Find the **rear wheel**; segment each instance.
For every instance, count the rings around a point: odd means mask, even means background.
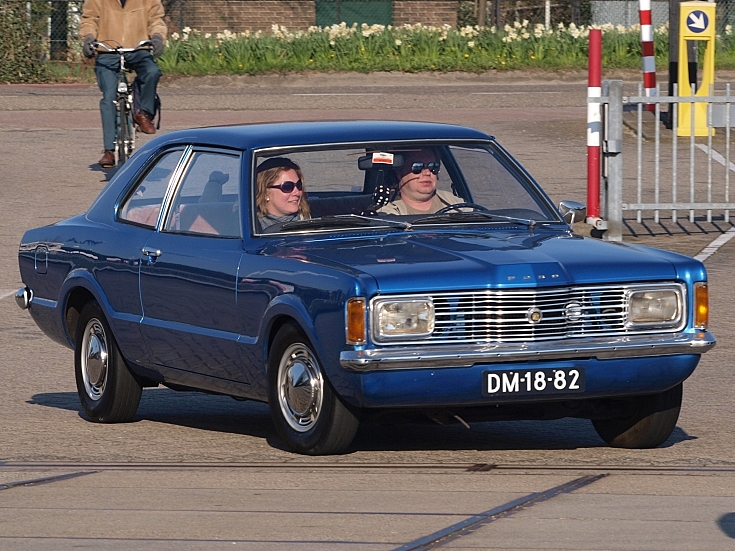
[[[290,324],[283,327],[275,337],[268,362],[269,390],[269,405],[276,430],[292,449],[300,453],[315,455],[337,454],[345,451],[355,436],[359,423],[358,419],[340,399],[324,377],[318,359],[305,335],[297,328]]]
[[[118,155],[118,165],[122,165],[129,157],[129,151],[128,149],[130,141],[130,113],[126,102],[122,97],[119,101],[119,121],[117,147]]]
[[[88,417],[95,422],[111,423],[128,421],[135,415],[141,398],[142,387],[129,371],[120,353],[105,316],[96,302],[89,302],[81,310],[75,337],[75,372],[77,388],[81,404]]]
[[[592,419],[593,425],[600,436],[607,444],[613,447],[636,449],[654,448],[664,443],[669,437],[675,428],[680,411],[682,400],[682,383],[662,393],[638,397],[631,401],[631,405],[626,415],[610,419]]]

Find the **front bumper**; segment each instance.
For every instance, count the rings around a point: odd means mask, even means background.
[[[340,363],[344,369],[360,372],[407,369],[454,367],[468,367],[479,364],[493,364],[509,362],[544,360],[564,360],[586,358],[596,358],[600,360],[670,355],[699,355],[713,348],[716,343],[715,336],[705,330],[692,333],[684,333],[613,337],[575,340],[571,339],[548,342],[484,344],[479,345],[411,346],[391,347],[341,352]]]

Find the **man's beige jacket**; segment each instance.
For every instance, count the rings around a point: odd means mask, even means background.
[[[127,0],[123,9],[120,0],[84,0],[80,34],[82,38],[92,34],[98,42],[104,42],[109,46],[114,47],[120,45],[126,48],[132,48],[156,34],[165,39],[167,35],[167,28],[163,18],[164,10],[161,0]]]

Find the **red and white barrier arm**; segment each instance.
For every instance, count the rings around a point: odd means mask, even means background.
[[[657,96],[656,85],[655,52],[651,8],[651,0],[639,0],[639,9],[641,36],[642,58],[643,78],[646,97],[653,97]],[[655,104],[648,104],[646,108],[650,111],[655,111]]]
[[[600,219],[600,163],[601,141],[601,103],[588,103],[587,122],[587,213],[586,223],[597,226]],[[588,98],[601,98],[602,41],[602,33],[600,29],[591,29],[589,33],[588,88]]]

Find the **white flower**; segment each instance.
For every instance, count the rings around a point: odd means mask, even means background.
[[[396,39],[395,41],[395,45],[397,46],[401,46],[402,45],[402,41],[400,39]]]
[[[474,48],[475,44],[475,42],[473,41],[469,41],[467,44],[467,45],[470,49]]]
[[[729,24],[725,26],[725,33],[728,37],[729,36],[732,34],[732,25]]]

